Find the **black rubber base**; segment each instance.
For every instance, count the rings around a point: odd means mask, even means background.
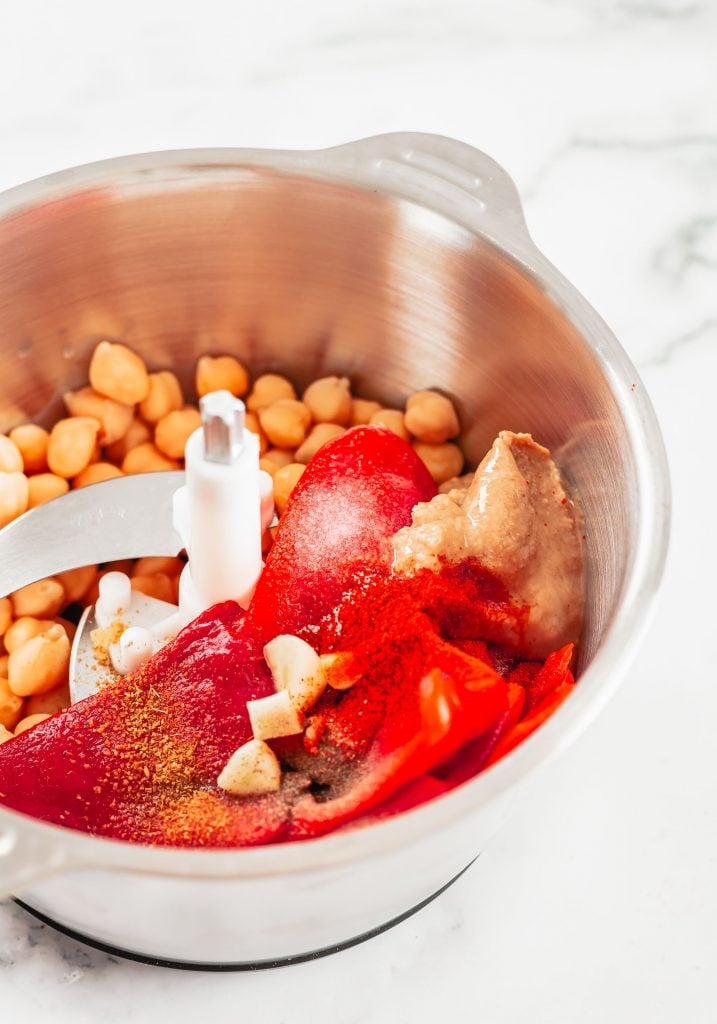
[[[475,859],[440,889],[412,908],[382,925],[349,940],[308,953],[251,962],[217,963],[203,963],[151,957],[108,945],[70,929],[15,898],[15,903],[34,917],[68,937],[105,953],[147,965],[193,971],[226,972],[256,971],[288,966],[325,957],[360,944],[390,929],[414,915],[442,894],[470,868]]]

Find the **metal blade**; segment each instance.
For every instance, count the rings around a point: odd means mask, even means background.
[[[176,490],[184,484],[184,472],[170,471],[134,475],[113,479],[78,489],[29,511],[0,530],[0,596],[4,596],[28,584],[56,573],[95,563],[153,555],[176,555],[184,546],[172,523],[172,499]]]

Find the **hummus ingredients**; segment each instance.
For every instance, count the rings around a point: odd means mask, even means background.
[[[281,448],[297,448],[303,444],[309,431],[311,423],[311,414],[307,408],[302,402],[292,399],[280,399],[280,400],[260,410],[258,414],[261,427],[272,445]]]
[[[390,571],[391,536],[410,523],[414,505],[435,496],[435,484],[411,447],[387,430],[361,426],[328,443],[311,461],[290,498],[250,609],[246,614],[233,601],[217,605],[198,618],[138,671],[34,727],[0,748],[1,801],[18,810],[97,834],[136,841],[174,845],[233,846],[306,838],[323,834],[374,810],[390,798],[389,814],[451,787],[460,770],[450,762],[466,747],[471,768],[478,770],[504,745],[528,731],[571,685],[569,645],[543,665],[520,661],[517,652],[484,642],[485,631],[506,618],[518,622],[526,610],[513,606],[505,586],[472,558],[407,575]],[[277,787],[276,766],[259,742],[269,745],[281,770]],[[302,686],[317,686],[304,703]]]
[[[28,496],[28,508],[33,508],[55,498],[66,494],[70,488],[70,483],[65,478],[49,473],[39,473],[30,477],[25,480]],[[0,478],[0,491],[2,488],[2,482]],[[79,478],[75,477],[75,481]]]
[[[71,417],[87,417],[95,419],[100,422],[99,443],[103,446],[111,445],[125,436],[133,419],[133,406],[122,404],[96,392],[92,387],[85,387],[73,392],[66,392],[63,397],[66,408]]]
[[[96,347],[91,358],[89,369],[90,384],[96,392],[125,405],[133,405],[144,400],[149,392],[149,376],[143,359],[125,345],[102,340]]]
[[[435,483],[441,484],[448,479],[457,476],[463,468],[465,459],[462,452],[457,444],[450,442],[432,444],[416,441],[414,447],[417,453],[427,467]]]
[[[528,657],[545,658],[552,651],[578,639],[582,621],[584,590],[581,541],[576,512],[567,496],[558,471],[547,449],[535,443],[529,434],[501,433],[483,460],[469,486],[441,494],[414,509],[411,526],[398,532],[393,541],[395,571],[410,575],[425,567],[437,572],[444,563],[456,563],[471,557],[502,581],[515,604],[529,609],[526,623],[504,621],[495,637],[518,646]]]
[[[29,505],[29,488],[27,476],[20,472],[0,472],[0,529],[26,511]]]
[[[49,441],[49,432],[36,424],[25,424],[11,430],[8,436],[14,443],[22,455],[23,463],[22,471],[29,474],[44,472],[47,468],[47,449]]]
[[[183,397],[180,384],[175,374],[170,371],[165,370],[149,374],[149,387],[147,395],[139,404],[138,408],[141,418],[148,424],[155,424],[169,413],[181,409],[183,405]],[[198,381],[197,390],[200,398],[204,392],[200,390]],[[199,366],[200,360],[197,367],[197,376]],[[122,436],[126,436],[127,430]]]
[[[20,450],[12,439],[0,434],[0,472],[7,473],[22,473],[24,468],[24,461]]]
[[[248,845],[322,834],[358,817],[394,813],[442,793],[499,758],[541,724],[572,690],[571,660],[582,614],[582,564],[576,517],[548,452],[526,435],[502,433],[475,475],[464,475],[457,413],[450,399],[432,390],[410,395],[404,411],[352,396],[348,378],[324,377],[307,386],[300,402],[291,381],[272,373],[251,381],[239,359],[228,356],[202,356],[195,369],[198,394],[222,387],[248,398],[247,426],[259,436],[281,522],[263,535],[267,566],[248,615],[231,602],[211,608],[143,669],[68,710],[67,661],[72,625],[56,615],[69,602],[94,603],[100,579],[113,570],[130,574],[132,588],[175,603],[183,559],[146,559],[72,571],[0,600],[0,741],[24,732],[0,754],[0,788],[8,805],[58,823],[117,838],[176,845]],[[26,423],[0,439],[0,524],[63,492],[120,474],[181,467],[185,435],[197,423],[197,409],[186,403],[178,378],[168,369],[149,374],[142,360],[123,345],[104,341],[94,352],[90,385],[64,395],[69,415],[49,432]],[[32,791],[37,779],[56,774],[44,793]]]
[[[96,418],[84,416],[72,416],[69,418],[60,420],[53,426],[49,439],[47,455],[49,468],[55,475],[69,479],[78,475],[89,465],[93,458],[100,428],[100,422]]]
[[[252,412],[256,413],[280,400],[297,398],[296,392],[292,383],[284,377],[276,374],[265,374],[256,378],[252,389],[246,401],[247,409]]]
[[[214,391],[226,390],[236,397],[243,397],[249,389],[250,378],[248,372],[244,366],[236,357],[230,355],[210,356],[206,355],[200,358],[197,363],[195,375],[195,384],[198,398]]]
[[[304,404],[308,409],[315,423],[320,424],[333,424],[345,426],[350,422],[352,405],[349,378],[332,376],[319,379],[310,384],[303,393],[302,400]]]
[[[64,626],[54,623],[44,631],[32,637],[10,653],[8,667],[8,681],[11,690],[19,697],[27,697],[48,692],[61,685],[67,677],[70,655],[70,642]]]
[[[410,396],[406,404],[405,421],[406,428],[415,436],[418,441],[430,444],[441,444],[458,436],[460,429],[457,413],[451,400],[437,392],[431,391],[421,391]]]

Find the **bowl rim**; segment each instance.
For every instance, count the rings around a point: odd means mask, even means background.
[[[635,505],[639,530],[626,570],[616,612],[590,664],[583,670],[574,694],[532,735],[501,760],[448,793],[394,817],[317,838],[259,847],[212,850],[154,847],[93,836],[58,826],[0,807],[0,858],[12,850],[13,861],[22,862],[23,888],[48,875],[87,867],[189,878],[245,879],[316,871],[406,848],[428,833],[447,827],[501,800],[538,767],[574,741],[612,696],[624,675],[649,622],[664,569],[670,526],[670,484],[664,443],[652,404],[633,364],[603,319],[535,246],[527,231],[517,190],[504,170],[484,153],[454,139],[420,133],[392,133],[321,150],[193,149],[160,151],[93,162],[38,178],[0,194],[0,220],[92,186],[117,186],[129,182],[162,188],[177,177],[187,186],[191,176],[235,176],[259,169],[342,183],[361,191],[376,191],[426,207],[455,225],[497,246],[567,317],[597,360],[626,425],[633,449],[636,472]]]

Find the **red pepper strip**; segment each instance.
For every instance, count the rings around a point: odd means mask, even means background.
[[[426,774],[405,785],[397,792],[361,818],[361,824],[384,819],[411,809],[444,794],[450,789],[450,785],[440,779],[434,774]]]
[[[525,710],[528,714],[540,705],[544,697],[555,690],[563,684],[573,657],[574,645],[570,643],[560,649],[551,653],[541,667],[536,665],[537,671],[532,680],[526,679],[520,680],[526,688],[527,697]]]
[[[470,740],[492,730],[508,710],[507,683],[485,664],[459,652],[436,636],[429,657],[434,667],[414,680],[398,678],[388,701],[379,683],[373,684],[370,678],[348,691],[341,703],[328,710],[328,722],[316,753],[299,760],[298,769],[310,771],[314,778],[327,777],[329,799],[318,800],[310,793],[299,798],[292,810],[288,838],[301,838],[323,834],[381,803],[407,783],[424,775],[453,755]],[[378,706],[382,712],[366,750],[365,736],[359,735],[358,746],[352,757],[353,730],[361,727],[360,711]]]
[[[466,744],[456,756],[434,770],[434,774],[446,783],[448,788],[452,788],[472,778],[485,767],[489,758],[499,742],[520,720],[525,701],[525,692],[522,686],[509,681],[507,685],[508,708],[496,726],[489,732]]]
[[[280,633],[295,633],[330,612],[353,585],[361,568],[384,563],[386,539],[411,522],[411,512],[417,502],[431,500],[437,489],[426,468],[410,446],[385,428],[361,426],[324,445],[312,460],[291,495],[256,590],[249,614],[252,622],[267,640]]]
[[[484,766],[489,766],[504,756],[524,740],[550,717],[561,703],[569,696],[574,688],[574,680],[571,672],[567,670],[563,683],[554,690],[526,717],[515,725],[511,731],[505,733]]]

